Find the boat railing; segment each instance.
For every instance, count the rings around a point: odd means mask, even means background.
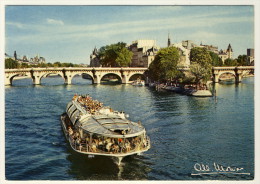
[[[117,150],[111,148],[108,152],[108,150],[99,149],[101,148],[99,146],[95,147],[95,149],[92,148],[91,144],[83,143],[77,143],[70,135],[69,137],[71,144],[71,146],[76,150],[80,151],[81,152],[95,153],[108,154],[120,154],[131,153],[140,151],[144,150],[148,148],[150,144],[150,140],[148,136],[146,138],[145,144],[143,143],[138,143],[133,146],[130,147],[130,150],[127,149],[126,145],[119,147],[119,149]]]

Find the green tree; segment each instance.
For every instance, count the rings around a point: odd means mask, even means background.
[[[11,69],[18,68],[19,64],[18,62],[10,58],[6,59],[5,60],[5,68],[7,69]]]
[[[247,66],[248,64],[248,56],[246,55],[239,55],[237,59],[236,59],[238,67],[239,66]]]
[[[47,67],[53,67],[53,64],[51,63],[47,63]]]
[[[26,63],[22,63],[21,66],[21,68],[28,68],[30,66]]]
[[[237,66],[238,64],[236,60],[229,58],[227,58],[224,62],[224,66]]]
[[[212,66],[222,66],[223,64],[222,59],[218,56],[219,55],[211,51],[209,51],[210,57],[211,55],[212,63],[211,62]]]
[[[211,57],[209,52],[204,48],[203,48],[196,47],[191,49],[190,58],[191,62],[190,69],[191,74],[194,76],[194,80],[197,85],[201,83],[203,83],[205,84],[210,78],[212,74],[212,57]]]
[[[55,67],[62,67],[62,66],[61,62],[56,62],[52,65]]]
[[[149,78],[155,81],[159,81],[176,80],[182,77],[182,72],[181,72],[177,69],[177,65],[180,57],[178,49],[175,47],[166,47],[168,48],[164,48],[160,49],[155,57],[154,61],[150,64],[149,69],[149,73],[148,71]]]
[[[126,43],[122,42],[118,42],[117,44],[113,44],[101,47],[99,50],[99,52],[98,57],[100,58],[100,62],[102,66],[109,66],[116,67],[129,66],[129,63],[130,65],[133,54],[133,53],[126,48]]]
[[[194,77],[195,78],[191,80],[193,81],[197,84],[203,83],[204,85],[209,79],[210,81],[211,73],[211,67],[204,67],[200,64],[196,63],[194,63],[190,65],[190,71],[191,73]]]
[[[212,59],[209,53],[206,49],[207,48],[194,47],[196,48],[192,48],[190,54],[190,61],[193,63],[197,63],[203,66],[206,65],[211,65],[212,61]]]

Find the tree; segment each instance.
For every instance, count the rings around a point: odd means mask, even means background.
[[[218,56],[219,55],[211,51],[209,51],[210,57],[211,55],[212,63],[211,62],[212,66],[222,66],[223,64],[222,59]]]
[[[55,67],[62,67],[62,64],[60,62],[56,62],[52,65]]]
[[[227,58],[224,62],[224,66],[237,66],[238,64],[236,60],[229,58]]]
[[[197,63],[192,63],[194,64],[190,65],[190,71],[194,77],[194,79],[193,79],[196,84],[200,84],[201,83],[205,84],[209,79],[210,81],[211,73],[211,67],[204,67],[201,65]]]
[[[180,57],[178,49],[175,47],[169,47],[161,49],[160,49],[155,57],[154,61],[150,64],[149,69],[149,73],[148,71],[149,78],[155,81],[159,81],[176,80],[182,76],[182,72],[181,72],[177,69],[177,65]]]
[[[26,63],[22,63],[21,66],[21,68],[28,68],[30,66]]]
[[[8,69],[8,68],[11,69],[18,68],[19,64],[18,61],[16,61],[10,58],[6,59],[5,60],[5,68]]]
[[[248,64],[248,56],[246,55],[239,55],[237,59],[236,59],[238,67],[239,66],[247,66]]]
[[[101,65],[104,66],[120,67],[125,66],[129,66],[129,63],[130,65],[133,54],[133,53],[126,48],[126,43],[122,42],[118,42],[117,44],[113,44],[101,47],[99,50],[98,56],[100,60]]]
[[[206,49],[207,48],[194,47],[196,48],[192,48],[190,54],[190,61],[194,63],[197,63],[203,66],[206,65],[211,65],[212,61],[212,59],[209,53]]]
[[[211,57],[209,52],[204,48],[203,48],[196,47],[191,49],[190,58],[191,62],[190,69],[191,74],[194,76],[194,80],[197,85],[201,83],[203,83],[205,84],[210,78],[212,74],[212,57]]]

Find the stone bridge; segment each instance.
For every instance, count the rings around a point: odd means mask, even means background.
[[[254,66],[239,66],[235,67],[214,67],[212,68],[213,78],[213,82],[218,83],[219,81],[220,76],[223,74],[230,73],[228,74],[233,74],[233,75],[235,78],[236,83],[237,83],[241,82],[242,78],[246,75],[250,73],[254,72]]]
[[[71,84],[72,80],[72,79],[75,75],[84,74],[88,74],[92,79],[92,83],[97,84],[99,84],[104,76],[108,74],[113,74],[120,78],[122,83],[125,84],[130,83],[130,80],[131,76],[136,75],[134,74],[144,75],[147,70],[147,68],[131,68],[127,67],[121,68],[106,68],[100,67],[96,68],[86,67],[80,67],[76,68],[72,67],[64,68],[65,67],[59,68],[53,68],[49,67],[51,68],[36,68],[14,69],[5,69],[5,85],[12,85],[12,82],[15,76],[24,76],[31,77],[33,82],[33,84],[37,85],[41,84],[41,79],[51,74],[55,74],[59,75],[64,79],[64,83],[67,84]]]

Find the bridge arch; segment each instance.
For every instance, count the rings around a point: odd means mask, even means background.
[[[6,83],[9,83],[9,85],[12,85],[14,78],[18,76],[21,76],[21,73],[15,73],[10,75],[9,74],[8,79],[5,79],[9,81]],[[22,76],[32,77],[28,74],[26,73],[23,73]]]
[[[105,73],[100,76],[100,83],[101,81],[104,77],[109,75],[116,76],[116,77],[121,84],[123,80],[121,75],[118,73],[112,72],[110,73]]]
[[[144,80],[145,80],[145,75],[146,74],[142,73],[138,72],[140,73],[133,73],[130,75],[128,80],[129,82],[135,80],[140,77],[142,77],[139,79]]]
[[[85,77],[86,80],[89,76],[89,79],[93,80],[92,81],[92,85],[94,82],[94,77],[92,73],[86,72],[74,72],[71,76],[71,83],[72,83],[73,78],[78,75],[82,75],[82,77],[83,79],[85,75],[86,79]]]
[[[64,75],[62,71],[58,71],[59,70],[55,71],[49,71],[39,72],[35,72],[35,73],[33,76],[32,74],[33,83],[36,85],[42,84],[41,83],[42,78],[47,77],[49,75],[54,74],[58,75],[64,79],[65,81]]]
[[[233,71],[222,71],[224,72],[219,72],[218,76],[219,74],[219,77],[224,74],[233,74],[231,75],[236,76],[236,73]]]
[[[64,83],[65,80],[63,74],[58,72],[49,72],[51,73],[46,73],[41,76],[39,80],[40,80],[39,83],[40,84],[45,84],[49,85],[49,83],[53,83],[53,85],[65,84]],[[49,79],[53,78],[54,79],[55,76],[55,82],[52,82],[54,81]]]

